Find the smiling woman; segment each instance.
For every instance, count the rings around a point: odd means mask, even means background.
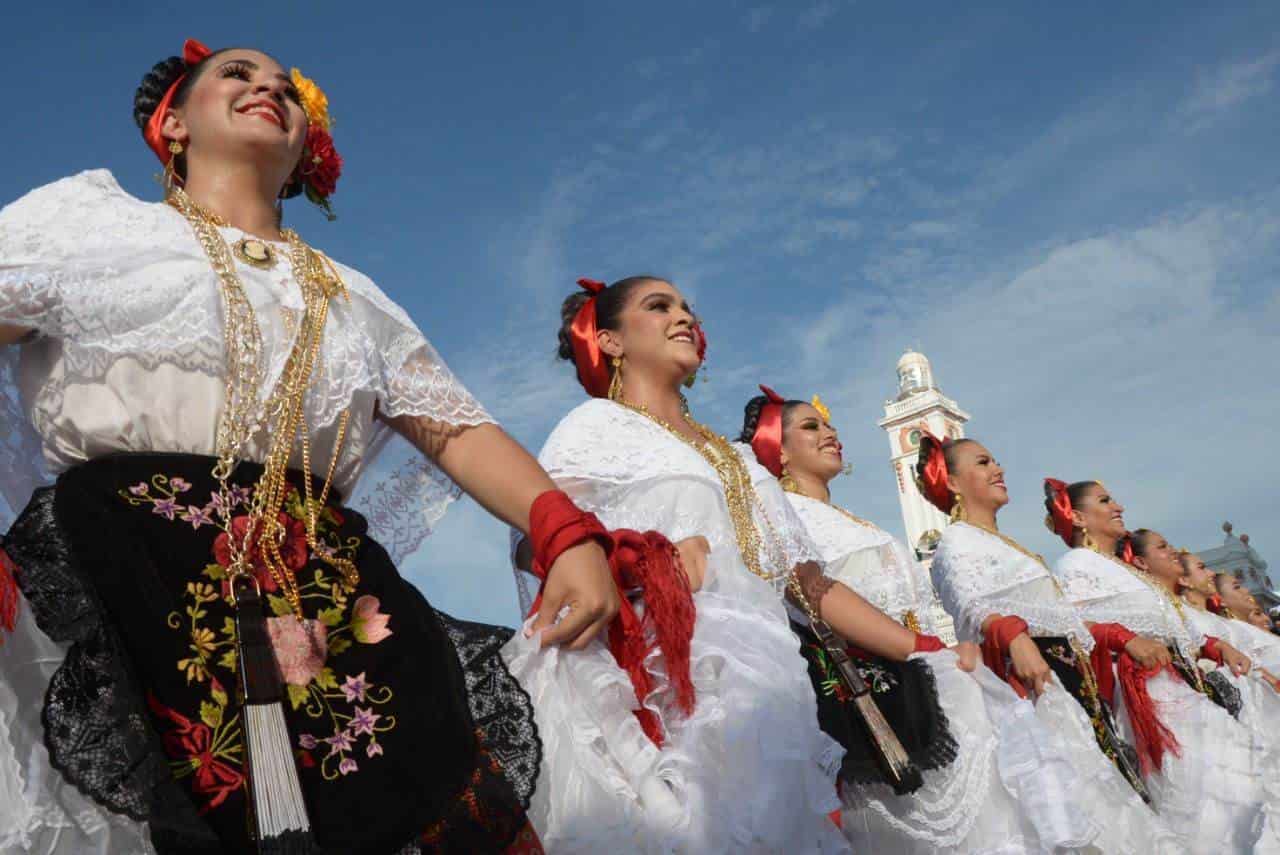
[[[188,41],[183,54],[155,65],[137,89],[133,114],[148,147],[166,166],[166,199],[154,204],[128,196],[104,169],[43,186],[0,211],[0,332],[0,377],[12,378],[20,391],[0,394],[7,450],[0,486],[20,517],[3,537],[0,564],[0,618],[11,632],[0,657],[0,846],[47,852],[492,852],[539,847],[525,820],[542,753],[528,700],[496,654],[512,630],[458,621],[436,610],[403,578],[377,537],[417,538],[462,488],[506,523],[539,538],[563,515],[583,518],[530,456],[501,431],[446,366],[412,320],[363,275],[314,249],[282,223],[281,199],[302,193],[326,208],[341,168],[330,138],[327,100],[315,84],[258,50],[210,50]],[[547,624],[569,605],[542,642],[586,644],[612,619],[618,603],[596,525],[581,525],[541,556],[547,574]],[[395,433],[422,452],[410,467],[370,494],[386,498],[367,515],[341,504]]]

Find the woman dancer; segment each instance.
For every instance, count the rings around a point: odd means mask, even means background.
[[[511,631],[456,621],[436,611],[402,578],[360,514],[340,502],[393,430],[424,454],[372,516],[402,537],[437,516],[459,485],[508,524],[527,530],[532,506],[560,502],[546,473],[500,430],[445,366],[408,316],[359,272],[331,261],[280,224],[277,199],[299,193],[326,205],[340,167],[328,133],[327,101],[314,84],[257,50],[210,51],[189,40],[183,54],[156,64],[137,90],[134,114],[148,145],[166,165],[166,205],[129,197],[105,170],[82,173],[34,191],[0,212],[0,318],[5,377],[21,390],[21,400],[5,395],[5,425],[31,442],[6,461],[6,498],[21,508],[40,463],[57,475],[57,486],[39,489],[5,537],[2,582],[17,576],[13,630],[0,653],[0,847],[49,852],[329,852],[500,851],[509,845],[537,846],[524,821],[540,755],[529,702],[495,655]],[[540,626],[548,626],[565,602],[574,608],[543,641],[586,644],[618,607],[604,555],[586,534],[551,569]],[[396,506],[423,510],[422,519],[396,520]]]
[[[1204,637],[1184,620],[1182,604],[1169,590],[1145,571],[1116,556],[1126,534],[1122,506],[1099,481],[1070,484],[1046,478],[1047,524],[1073,548],[1053,566],[1066,594],[1087,620],[1116,624],[1166,644],[1174,667],[1135,667],[1122,656],[1117,664],[1125,697],[1119,717],[1133,735],[1147,771],[1146,780],[1162,817],[1197,851],[1272,851],[1276,843],[1269,828],[1264,828],[1267,808],[1259,747],[1246,728],[1232,718],[1227,709],[1211,700],[1196,662],[1202,653],[1239,675],[1247,672],[1251,663],[1224,640]],[[1153,702],[1148,709],[1136,701],[1145,698]],[[1139,547],[1155,547],[1144,538]]]
[[[996,516],[1009,499],[1002,468],[984,446],[970,439],[940,441],[926,433],[921,442],[917,473],[921,494],[953,520],[941,537],[930,571],[941,601],[954,620],[959,639],[981,642],[986,664],[1022,694],[1035,699],[1035,716],[1053,732],[1084,784],[1075,795],[1086,802],[1098,832],[1091,842],[1095,851],[1133,853],[1182,851],[1181,843],[1141,801],[1142,784],[1127,747],[1115,736],[1091,662],[1096,636],[1064,597],[1041,557],[997,530]],[[1114,644],[1146,659],[1160,646],[1133,636],[1127,638],[1096,626],[1102,644]],[[1049,792],[1048,801],[1054,803],[1061,795]]]
[[[1036,721],[1031,706],[981,663],[978,645],[966,640],[950,650],[914,654],[905,662],[878,656],[861,659],[878,701],[903,739],[913,732],[919,710],[938,710],[955,750],[946,765],[921,761],[925,786],[909,795],[895,795],[886,785],[854,780],[842,773],[843,828],[857,851],[928,852],[1040,852],[1080,845],[1091,832],[1057,825],[1063,817],[1087,819],[1087,805],[1075,805],[1071,785],[1079,780],[1066,760],[1043,751],[1025,752],[1026,746],[1051,744],[1053,736]],[[822,402],[785,401],[763,386],[764,394],[748,402],[741,440],[750,443],[759,462],[783,483],[788,498],[816,544],[827,573],[912,630],[933,632],[933,588],[926,574],[903,544],[880,528],[831,503],[829,484],[842,470],[841,443]],[[824,729],[847,745],[846,770],[851,758],[866,753],[864,734],[831,682],[821,650],[803,620],[792,627],[804,639]],[[873,638],[860,628],[848,641],[864,646]]]
[[[1254,666],[1249,674],[1257,674],[1273,686],[1280,687],[1280,638],[1250,622],[1232,620],[1219,594],[1215,575],[1196,554],[1184,550],[1178,555],[1181,573],[1177,583],[1182,600],[1196,609],[1189,616],[1204,622],[1200,629],[1205,635],[1228,638],[1234,646],[1250,659]],[[1236,578],[1228,574],[1220,574],[1229,579]]]
[[[538,458],[561,487],[612,529],[636,529],[636,537],[658,546],[643,563],[668,555],[678,557],[694,614],[684,647],[669,635],[638,658],[622,637],[577,653],[539,650],[532,639],[514,638],[503,652],[509,666],[532,696],[544,745],[544,767],[530,813],[535,826],[551,851],[600,852],[621,846],[641,852],[847,852],[849,847],[827,815],[837,808],[835,776],[843,750],[819,730],[813,692],[781,599],[800,579],[815,609],[848,598],[856,620],[886,624],[885,645],[902,659],[917,645],[917,637],[820,575],[806,532],[774,479],[738,448],[694,420],[684,405],[680,385],[700,367],[702,334],[678,289],[663,279],[637,275],[606,286],[589,280],[564,302],[559,355],[574,362],[579,380],[592,398],[569,413],[553,431]],[[667,586],[633,582],[619,572],[631,609],[660,630],[681,613]]]

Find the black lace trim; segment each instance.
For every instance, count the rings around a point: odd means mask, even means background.
[[[63,663],[55,672],[46,691],[42,716],[45,743],[52,766],[83,794],[110,811],[150,825],[154,842],[163,849],[162,839],[185,852],[218,851],[217,840],[197,814],[193,805],[173,780],[166,757],[151,728],[134,679],[114,632],[106,625],[92,589],[77,571],[68,540],[63,536],[54,512],[55,488],[42,488],[37,492],[4,538],[4,547],[17,567],[17,579],[39,628],[55,642],[71,643]]]
[[[509,628],[459,620],[436,609],[438,616],[456,649],[466,682],[468,704],[475,724],[483,732],[485,749],[501,766],[503,774],[511,784],[523,809],[527,810],[534,793],[542,757],[542,742],[537,732],[531,698],[508,670],[500,655],[500,650],[515,633]]]
[[[1238,719],[1243,704],[1240,692],[1231,682],[1227,676],[1218,670],[1214,670],[1204,674],[1204,680],[1209,690],[1207,694],[1213,701],[1223,708],[1234,718]]]

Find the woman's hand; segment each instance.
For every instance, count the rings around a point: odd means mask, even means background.
[[[604,550],[597,543],[588,541],[565,550],[551,567],[542,591],[541,607],[531,629],[531,634],[543,629],[542,646],[562,645],[571,650],[582,650],[614,619],[620,607],[620,600]],[[557,615],[566,605],[571,610],[556,624]]]
[[[700,590],[705,579],[707,560],[710,550],[709,543],[705,537],[699,536],[694,536],[685,539],[675,544],[680,557],[683,568],[688,580],[691,592]]]
[[[1247,675],[1252,667],[1251,659],[1226,642],[1219,640],[1218,646],[1222,656],[1223,664],[1230,669],[1233,674],[1237,676]]]
[[[1254,673],[1258,674],[1275,692],[1280,693],[1280,680],[1268,670],[1261,668],[1257,668]]]
[[[1166,645],[1157,641],[1141,636],[1136,636],[1124,645],[1125,652],[1144,668],[1149,669],[1161,668],[1169,665],[1172,660],[1171,655]]]
[[[973,642],[961,642],[950,648],[957,655],[957,667],[964,672],[973,672],[981,660],[981,648]]]
[[[1009,653],[1014,674],[1034,697],[1039,697],[1052,678],[1053,673],[1041,654],[1039,649],[1027,633],[1022,633],[1009,644]]]

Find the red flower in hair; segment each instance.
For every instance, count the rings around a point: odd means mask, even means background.
[[[307,186],[308,197],[315,195],[325,199],[335,192],[337,182],[341,175],[343,162],[334,145],[332,137],[328,131],[314,123],[308,129],[303,155],[299,168],[302,179]]]

